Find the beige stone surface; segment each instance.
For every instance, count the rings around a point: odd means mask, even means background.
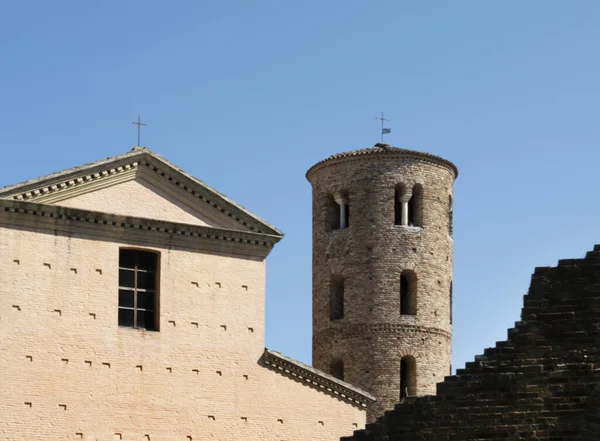
[[[17,441],[36,440],[118,439],[118,433],[126,440],[307,440],[334,440],[364,425],[365,411],[267,369],[258,363],[264,349],[264,262],[227,255],[207,255],[165,248],[152,248],[161,253],[160,306],[160,333],[117,327],[118,248],[132,243],[99,241],[83,237],[68,237],[2,227],[0,233],[0,370],[3,374],[0,398],[0,439]]]
[[[162,190],[140,177],[105,188],[88,192],[53,203],[55,205],[92,210],[122,215],[141,217],[160,220],[206,226],[219,227],[221,226],[210,220],[200,212],[171,197]]]

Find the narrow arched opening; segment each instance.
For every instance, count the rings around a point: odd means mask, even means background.
[[[403,270],[400,276],[400,285],[399,289],[400,293],[400,315],[415,315],[417,307],[416,294],[417,296],[417,278],[415,272],[410,270]]]
[[[400,399],[416,395],[416,362],[413,356],[406,356],[401,359],[400,366]]]
[[[344,301],[345,281],[343,276],[339,275],[332,275],[330,286],[330,293],[329,310],[330,320],[338,320],[344,318]]]
[[[406,195],[406,186],[403,184],[399,184],[395,187],[394,196],[394,225],[404,225],[402,220],[404,213],[407,209],[407,205],[402,202],[402,197]]]
[[[344,381],[344,364],[342,360],[338,358],[336,358],[331,361],[330,366],[330,375],[340,380]]]
[[[423,188],[421,184],[415,184],[412,189],[412,195],[408,203],[408,226],[422,226],[422,220]]]

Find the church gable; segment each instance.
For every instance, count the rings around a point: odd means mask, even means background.
[[[134,177],[133,179],[107,187],[93,190],[53,202],[52,205],[56,205],[87,210],[97,211],[114,214],[173,222],[221,228],[235,228],[234,222],[230,221],[225,225],[213,217],[210,217],[210,213],[204,214],[193,207],[180,200],[175,196],[140,177]]]
[[[157,220],[282,236],[281,232],[221,194],[146,148],[135,147],[131,152],[104,160],[66,170],[9,187],[0,190],[0,198],[54,205]]]

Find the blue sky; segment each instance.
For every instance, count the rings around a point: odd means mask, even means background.
[[[333,153],[370,146],[379,140],[379,126],[374,117],[384,110],[393,132],[385,140],[395,146],[436,153],[456,163],[461,173],[455,186],[454,369],[506,337],[506,331],[517,319],[534,267],[555,265],[559,258],[578,257],[600,240],[597,167],[600,159],[600,2],[573,0],[483,1],[479,0],[441,1],[221,1],[217,2],[136,0],[3,2],[0,6],[0,186],[127,151],[136,144],[136,128],[131,124],[139,111],[148,126],[143,129],[142,142],[283,230],[287,235],[269,257],[267,272],[267,346],[311,363],[311,191],[303,174],[311,165]]]

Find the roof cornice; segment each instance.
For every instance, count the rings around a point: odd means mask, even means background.
[[[285,356],[278,352],[267,349],[265,349],[263,356],[264,364],[273,370],[282,374],[296,379],[304,384],[347,402],[362,409],[375,402],[376,398],[367,392],[353,386],[321,371]]]
[[[281,240],[281,236],[237,230],[232,230],[119,215],[44,204],[6,199],[0,199],[0,223],[19,228],[23,227],[43,231],[58,231],[71,234],[78,233],[88,236],[96,236],[121,240],[134,240],[149,246],[173,245],[182,248],[266,257],[277,242]]]
[[[228,198],[202,181],[188,174],[159,155],[145,148],[136,147],[130,152],[41,177],[8,187],[0,188],[0,198],[28,201],[51,202],[64,199],[66,194],[76,194],[78,187],[94,186],[100,188],[128,178],[134,173],[143,173],[187,194],[188,198],[197,203],[204,202],[223,216],[229,217],[231,222],[238,223],[243,228],[256,232],[284,236],[281,232],[273,226]]]

